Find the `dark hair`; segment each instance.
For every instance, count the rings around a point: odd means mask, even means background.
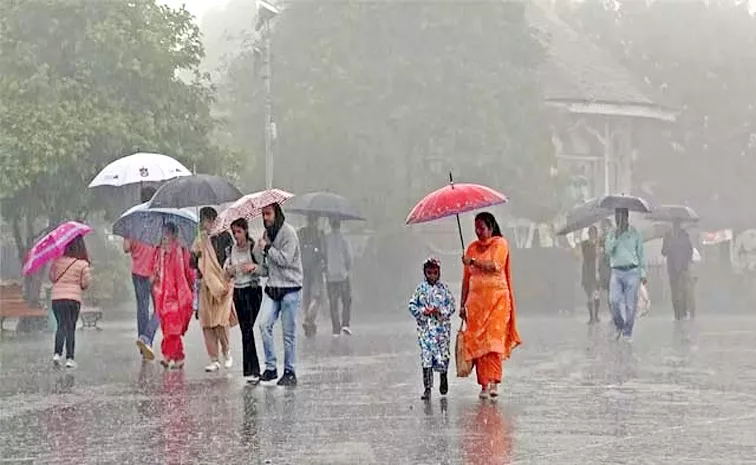
[[[498,223],[494,215],[489,212],[482,212],[477,214],[474,221],[482,221],[486,226],[492,230],[492,236],[497,237],[503,237]]]
[[[249,226],[248,221],[244,218],[238,218],[231,223],[230,228],[237,228],[242,229],[245,233],[246,238],[248,242],[252,245],[254,245],[254,241],[251,238],[249,234]]]
[[[168,222],[163,225],[163,231],[171,233],[174,236],[178,236],[178,228],[176,224],[172,222]]]
[[[156,189],[153,187],[143,187],[140,191],[140,195],[141,203],[145,203],[151,200],[156,192]]]
[[[64,254],[64,256],[72,258],[79,260],[83,260],[89,262],[88,254],[85,243],[83,238],[80,234],[70,243],[66,247]]]
[[[214,221],[217,219],[218,215],[217,211],[214,208],[210,207],[203,207],[200,211],[200,221],[206,221],[204,220]]]

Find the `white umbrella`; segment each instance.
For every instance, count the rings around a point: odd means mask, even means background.
[[[188,176],[192,174],[186,167],[174,159],[166,155],[150,153],[137,153],[112,162],[99,172],[89,185],[90,188],[100,186],[112,186],[117,187],[141,183],[160,182],[183,176]]]

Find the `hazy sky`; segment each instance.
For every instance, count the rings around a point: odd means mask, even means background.
[[[178,7],[182,5],[186,5],[187,9],[196,16],[198,21],[201,20],[203,14],[214,7],[223,7],[229,0],[162,0],[162,2],[172,7]]]

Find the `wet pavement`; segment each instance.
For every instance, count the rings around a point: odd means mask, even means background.
[[[606,323],[589,329],[579,318],[521,318],[520,329],[525,343],[506,366],[501,399],[496,403],[478,401],[474,379],[453,379],[447,400],[436,395],[427,406],[419,400],[421,380],[412,321],[356,325],[352,338],[335,340],[320,334],[314,342],[300,339],[298,388],[246,387],[241,378],[238,328],[234,328],[232,342],[237,363],[232,370],[209,375],[201,371],[206,361],[199,329],[193,326],[188,337],[188,364],[183,372],[164,372],[158,365],[139,362],[129,323],[105,323],[103,331],[78,331],[77,348],[78,369],[69,373],[51,368],[51,336],[17,336],[0,341],[0,463],[61,464],[223,463],[230,464],[739,464],[756,463],[756,317],[711,317],[676,325],[663,315],[640,320],[632,346],[615,341]]]

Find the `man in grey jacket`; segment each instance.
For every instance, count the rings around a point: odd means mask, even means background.
[[[263,311],[263,316],[259,326],[262,336],[265,359],[265,370],[261,377],[261,382],[269,382],[278,378],[276,354],[273,330],[276,320],[281,317],[284,345],[284,372],[277,384],[281,386],[294,386],[298,383],[295,372],[296,352],[296,320],[301,304],[301,292],[303,281],[303,274],[299,240],[295,229],[287,223],[280,205],[274,204],[263,208],[263,219],[265,232],[257,245],[264,250],[264,261],[268,277],[265,292],[272,302]]]

